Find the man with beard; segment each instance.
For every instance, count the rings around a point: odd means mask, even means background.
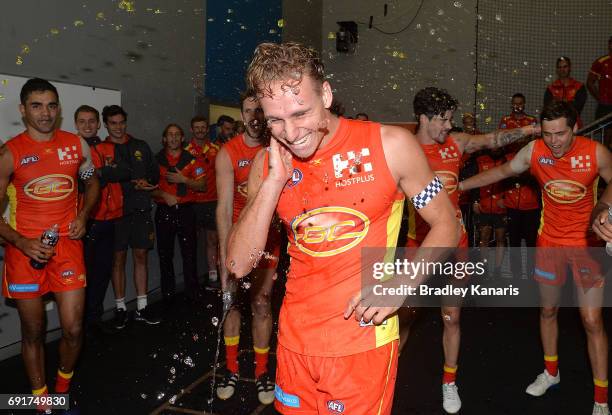
[[[265,144],[266,132],[262,110],[256,96],[245,94],[241,98],[241,115],[246,128],[245,133],[234,137],[222,146],[216,158],[216,171],[218,198],[217,211],[217,227],[219,237],[222,291],[225,295],[244,297],[245,293],[229,276],[225,265],[228,237],[232,224],[236,222],[246,204],[247,198],[247,181],[254,157]],[[267,229],[268,243],[265,250],[273,256],[260,261],[251,271],[250,302],[252,314],[253,337],[255,358],[255,375],[259,401],[264,404],[271,404],[274,399],[274,380],[268,373],[269,342],[272,330],[271,294],[280,248],[280,234],[274,226]],[[240,334],[240,312],[236,306],[232,306],[227,313],[223,328],[227,362],[227,372],[218,385],[216,392],[218,397],[223,400],[228,399],[233,395],[239,378],[238,353]]]
[[[547,87],[544,97],[544,105],[548,105],[553,101],[561,101],[570,103],[574,108],[578,114],[577,125],[579,130],[582,126],[582,122],[580,116],[582,110],[586,102],[587,96],[587,90],[585,86],[582,82],[578,81],[570,76],[571,70],[571,61],[569,57],[561,56],[556,60],[557,79]]]

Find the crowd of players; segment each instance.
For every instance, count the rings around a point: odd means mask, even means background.
[[[459,103],[445,91],[431,87],[419,91],[414,98],[414,113],[418,122],[417,133],[373,122],[337,117],[332,111],[333,93],[317,54],[299,44],[260,44],[247,71],[247,91],[240,100],[243,133],[233,136],[234,120],[221,117],[212,135],[206,118],[197,115],[191,120],[189,141],[181,126],[171,123],[162,131],[162,150],[154,155],[147,143],[127,133],[128,113],[118,105],[105,107],[101,113],[84,104],[73,114],[78,136],[57,129],[60,99],[53,84],[34,77],[22,87],[20,109],[27,129],[0,148],[0,195],[10,203],[10,218],[0,224],[0,235],[7,245],[2,295],[15,300],[21,321],[23,358],[34,396],[48,394],[44,363],[44,310],[42,296],[51,291],[57,301],[62,329],[59,366],[53,393],[67,393],[82,343],[83,320],[89,329],[100,328],[105,293],[111,280],[116,302],[114,330],[122,330],[129,320],[125,298],[127,250],[131,247],[136,298],[135,322],[155,326],[162,320],[148,308],[148,252],[157,240],[163,302],[170,307],[175,300],[174,243],[178,236],[187,300],[197,302],[202,291],[196,257],[205,255],[208,272],[206,284],[215,288],[220,281],[226,310],[223,327],[227,369],[215,392],[220,399],[232,398],[240,378],[238,355],[241,316],[237,304],[246,299],[251,305],[258,399],[286,414],[325,413],[330,406],[365,414],[391,414],[398,355],[408,336],[410,317],[404,308],[378,305],[361,290],[359,248],[396,246],[404,199],[409,199],[408,248],[470,246],[461,211],[477,213],[479,246],[488,247],[493,228],[499,247],[504,240],[508,214],[511,244],[544,247],[590,246],[592,231],[607,241],[612,235],[606,216],[612,193],[607,190],[595,206],[597,177],[612,179],[612,158],[607,147],[577,135],[582,85],[569,77],[569,58],[560,58],[557,63],[559,79],[548,88],[539,121],[525,113],[525,96],[512,96],[512,114],[501,119],[498,131],[478,133],[472,114],[464,114],[464,131],[453,130],[451,121]],[[607,341],[599,307],[580,307],[594,378],[594,414],[607,414]],[[460,341],[460,305],[442,307],[444,363],[442,371],[443,409],[454,414],[462,408],[456,381]],[[537,397],[559,382],[556,305],[542,307],[541,325],[545,370],[526,390]],[[287,231],[290,266],[279,322],[276,375],[267,373],[272,320],[270,297],[281,252],[281,231]],[[532,274],[542,286],[556,286],[564,280],[564,266],[576,260],[538,257],[523,271],[520,258],[510,258],[513,274]],[[610,70],[611,54],[596,60],[586,85],[599,100],[598,115],[612,108]],[[562,204],[549,194],[547,184],[561,180],[577,182],[587,190],[581,199]],[[60,239],[54,247],[42,242],[41,234],[57,224]],[[459,175],[471,153],[475,154],[472,173]],[[249,289],[243,291],[235,281],[249,275]],[[103,141],[97,134],[103,122],[109,134]],[[499,273],[503,254],[498,252],[494,273]],[[31,267],[31,259],[47,264],[41,270]],[[467,206],[461,209],[461,195],[468,195]],[[586,259],[573,272],[584,273]],[[602,273],[592,263],[591,277]],[[423,282],[427,276],[421,274],[413,283]]]

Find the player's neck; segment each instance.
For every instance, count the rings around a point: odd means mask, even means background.
[[[416,137],[420,144],[425,145],[429,145],[438,143],[428,134],[428,133],[425,128],[423,128],[419,127],[416,134]]]
[[[171,156],[171,157],[176,158],[180,155],[182,150],[181,148],[175,149],[168,149],[170,148],[166,149],[166,153]]]
[[[27,125],[26,129],[28,136],[34,140],[35,141],[42,142],[49,141],[54,137],[55,133],[55,129],[48,133],[43,133]]]
[[[332,139],[335,135],[338,130],[340,123],[340,119],[336,116],[328,112],[326,120],[326,128],[322,130],[324,131],[324,136],[320,143],[319,148],[325,147]]]
[[[568,77],[563,78],[559,78],[560,82],[564,85],[566,86],[570,83],[571,79],[572,78],[568,76]]]
[[[110,136],[108,137],[110,141],[116,144],[123,144],[128,141],[128,137],[127,134],[123,136],[119,138],[118,138],[112,135],[108,135]]]
[[[199,146],[201,147],[204,146],[205,142],[206,142],[206,138],[200,139],[193,137],[193,141]]]
[[[524,112],[522,113],[513,113],[514,118],[517,119],[522,119],[527,115]]]

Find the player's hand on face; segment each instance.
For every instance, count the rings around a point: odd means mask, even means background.
[[[42,243],[39,239],[31,238],[21,238],[16,241],[15,246],[25,255],[39,262],[46,263],[54,254],[55,248]]]
[[[371,287],[369,287],[363,290],[367,293],[364,297],[361,292],[360,292],[349,300],[344,314],[344,318],[347,319],[354,313],[356,321],[362,322],[367,324],[371,322],[375,325],[379,325],[383,323],[387,317],[396,312],[399,307],[393,306],[389,306],[385,307],[381,306],[375,306],[374,298],[375,296]],[[376,301],[380,302],[380,296]]]
[[[86,219],[79,214],[69,225],[69,233],[68,235],[69,239],[78,239],[82,238],[85,234],[86,230]]]
[[[612,224],[608,220],[608,210],[604,209],[595,217],[593,222],[592,227],[595,233],[605,241],[610,243],[612,240]]]
[[[289,179],[293,173],[292,156],[290,152],[273,137],[270,141],[269,158],[269,178],[284,185]]]

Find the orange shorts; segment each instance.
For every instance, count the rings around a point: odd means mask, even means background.
[[[86,282],[82,240],[72,240],[67,237],[61,237],[55,249],[55,255],[49,260],[44,268],[40,270],[34,269],[30,264],[30,259],[14,246],[6,244],[2,293],[5,298],[27,299],[39,297],[49,292],[69,291],[85,287]]]
[[[279,344],[277,348],[277,366],[275,396],[275,408],[284,415],[303,414],[391,415],[396,376],[398,356],[397,352],[399,341],[395,340],[378,348],[352,355],[340,357],[318,357],[301,355],[290,351]]]
[[[604,286],[604,280],[600,263],[590,255],[589,247],[572,247],[556,244],[542,237],[538,237],[536,244],[536,248],[534,278],[537,282],[549,285],[562,285],[566,282],[567,276],[567,266],[571,267],[574,280],[577,286],[593,288],[600,288]]]

